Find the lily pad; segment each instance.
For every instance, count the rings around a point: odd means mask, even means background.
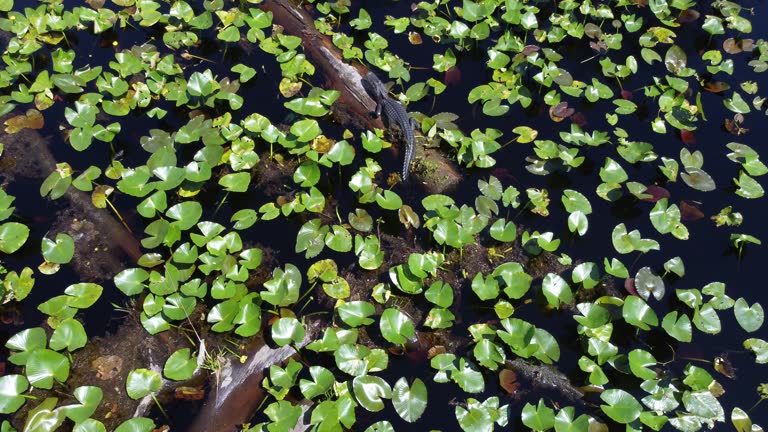
[[[139,399],[156,392],[161,389],[162,379],[158,373],[148,369],[139,368],[131,371],[129,373],[126,380],[126,391],[129,397],[134,400]]]
[[[764,319],[764,312],[762,306],[757,302],[750,307],[744,298],[739,298],[734,305],[734,313],[737,321],[744,330],[748,332],[755,332],[762,326]]]
[[[29,383],[25,377],[21,375],[5,375],[0,378],[0,406],[0,414],[11,414],[17,411],[25,402],[27,400],[23,395],[29,387]]]
[[[406,341],[414,336],[415,331],[413,323],[408,317],[397,309],[393,308],[388,308],[382,314],[380,320],[380,327],[382,335],[386,340],[394,344],[404,344]]]

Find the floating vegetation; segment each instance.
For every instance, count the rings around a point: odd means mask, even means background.
[[[592,1],[439,0],[363,7],[346,2],[268,0],[222,1],[89,0],[76,6],[65,0],[0,0],[0,124],[0,292],[7,358],[0,381],[1,430],[149,432],[159,427],[189,430],[293,431],[502,430],[604,431],[617,429],[695,431],[729,422],[739,431],[759,431],[768,418],[757,406],[768,397],[768,344],[763,333],[765,293],[754,287],[764,264],[765,210],[760,136],[768,113],[760,77],[768,68],[766,31],[751,22],[762,10],[725,0]],[[384,124],[373,115],[381,100],[399,107],[397,125]],[[382,78],[373,101],[360,82],[371,71]],[[207,400],[197,420],[184,407]],[[739,373],[753,378],[733,383]]]

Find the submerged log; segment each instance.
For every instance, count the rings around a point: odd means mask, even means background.
[[[11,182],[19,178],[43,179],[56,170],[58,162],[50,151],[47,140],[43,137],[36,130],[25,128],[9,135],[4,130],[6,121],[21,114],[15,112],[0,118],[0,142],[5,143],[5,148],[0,172],[5,178],[5,182]],[[138,240],[105,209],[94,207],[90,195],[70,186],[62,197],[70,203],[72,223],[62,229],[77,239],[77,233],[71,232],[76,226],[77,221],[86,221],[93,226],[93,230],[98,236],[99,241],[103,242],[113,250],[120,249],[135,263],[142,255]],[[86,241],[76,241],[76,257],[92,257],[101,261],[105,268],[121,270],[123,266],[118,257],[102,251],[97,254],[92,250],[82,250],[78,246],[86,244]],[[93,280],[90,276],[110,277],[114,274],[105,274],[95,271],[83,276],[83,280]],[[82,269],[75,268],[80,274]]]
[[[327,80],[327,88],[338,90],[340,95],[332,109],[336,120],[343,125],[350,125],[358,128],[385,129],[381,118],[372,118],[371,113],[375,110],[376,104],[362,86],[361,79],[368,72],[368,68],[361,64],[351,65],[345,62],[342,55],[329,38],[318,31],[314,25],[314,19],[303,9],[287,0],[265,0],[260,8],[273,14],[273,22],[283,27],[285,32],[301,38],[304,52],[307,56]],[[430,193],[445,193],[456,187],[463,177],[455,165],[441,153],[432,150],[427,152],[418,151],[413,176]],[[393,152],[402,154],[397,147],[400,141],[395,139]],[[435,176],[436,170],[441,173]]]
[[[191,432],[235,432],[240,430],[239,425],[247,422],[261,403],[266,394],[262,386],[263,371],[273,365],[281,363],[296,354],[296,349],[292,346],[286,346],[274,349],[269,347],[260,336],[249,350],[248,357],[245,363],[227,362],[218,373],[214,388],[197,415],[194,424],[187,430]],[[314,340],[322,326],[322,321],[315,321],[305,323],[306,332],[305,339],[295,348],[300,348]]]

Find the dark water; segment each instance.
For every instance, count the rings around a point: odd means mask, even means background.
[[[767,211],[762,199],[747,200],[732,194],[732,178],[738,176],[739,166],[726,159],[727,142],[741,142],[759,151],[768,132],[768,124],[759,112],[749,114],[744,125],[750,132],[738,138],[722,129],[723,120],[733,116],[722,104],[723,95],[703,92],[702,101],[708,121],[699,123],[694,147],[705,155],[704,169],[717,181],[718,190],[706,193],[693,190],[681,181],[664,184],[656,167],[660,162],[631,166],[608,145],[597,148],[582,148],[580,154],[588,157],[583,166],[566,174],[543,177],[532,175],[524,169],[524,158],[532,154],[532,144],[512,143],[493,155],[499,167],[509,174],[501,182],[524,191],[527,187],[546,188],[552,199],[549,218],[533,217],[527,212],[514,220],[530,230],[551,231],[563,241],[559,251],[579,260],[596,262],[602,268],[603,257],[617,256],[610,239],[611,228],[621,222],[660,242],[662,248],[639,257],[633,254],[618,257],[634,273],[645,265],[661,275],[663,262],[678,255],[685,260],[685,278],[666,277],[667,295],[662,302],[650,302],[660,319],[670,310],[688,310],[673,300],[675,288],[699,288],[712,281],[726,282],[728,296],[768,305],[768,296],[761,279],[768,254],[765,247],[747,245],[740,256],[728,243],[731,232],[747,233],[768,242]],[[746,410],[758,401],[757,383],[768,381],[768,374],[740,344],[746,337],[767,337],[766,328],[748,336],[728,311],[719,311],[723,332],[712,337],[695,330],[692,344],[675,343],[660,330],[625,340],[621,350],[649,349],[661,363],[676,359],[666,366],[674,375],[681,376],[688,357],[710,359],[725,353],[738,371],[736,381],[715,374],[709,364],[691,362],[706,367],[727,390],[721,399],[727,418],[735,405]],[[670,203],[697,202],[708,217],[730,204],[745,216],[742,226],[716,228],[708,218],[686,223],[691,235],[687,242],[657,234],[646,215],[654,204],[624,200],[611,204],[592,193],[599,182],[597,174],[606,155],[620,162],[632,180],[645,184],[660,182],[671,194]],[[538,138],[559,141],[557,132],[570,130],[570,122],[554,123],[548,118],[546,106],[533,105],[527,110],[516,104],[502,117],[487,117],[465,100],[470,89],[491,79],[481,55],[457,52],[462,81],[446,89],[433,104],[431,97],[412,104],[408,109],[432,115],[445,110],[460,115],[457,123],[467,135],[473,128],[497,128],[505,132],[500,142],[513,138],[512,127],[525,125],[539,131]],[[155,128],[173,132],[186,122],[185,114],[161,103],[170,113],[161,121],[135,113],[119,119],[123,129],[111,146],[97,141],[84,154],[77,153],[63,142],[57,126],[64,122],[62,103],[45,111],[46,127],[40,133],[50,138],[55,157],[79,170],[91,165],[104,166],[119,151],[126,167],[143,163],[147,154],[138,144],[139,138]],[[227,76],[230,65],[240,61],[259,70],[258,78],[243,85],[242,94],[247,94],[242,109],[232,113],[234,122],[252,112],[260,112],[276,123],[290,114],[274,94],[281,75],[273,60],[256,48],[251,51],[230,44],[225,50],[207,33],[208,42],[190,52],[215,62],[189,62],[188,67],[197,70],[211,69],[217,77]],[[430,366],[407,357],[390,357],[390,368],[380,375],[392,384],[401,376],[421,378],[429,388],[429,406],[424,417],[413,426],[402,421],[388,403],[384,412],[372,414],[358,408],[356,429],[386,418],[399,430],[457,430],[453,402],[463,402],[468,397],[453,384],[434,384]],[[437,44],[425,36],[423,45],[412,47],[405,34],[396,35],[379,21],[383,15],[409,16],[409,2],[393,2],[357,1],[351,16],[362,6],[375,18],[372,30],[386,36],[391,50],[413,65],[412,82],[444,77],[431,69],[432,53],[443,53],[448,46]],[[575,340],[576,325],[570,312],[545,312],[526,306],[514,314],[552,333],[559,340],[562,354],[558,367],[577,384],[585,380],[576,363],[582,351]],[[672,127],[662,136],[651,131],[649,124],[656,112],[656,102],[637,90],[632,94],[640,114],[621,116],[619,125],[629,133],[631,140],[652,142],[656,154],[676,159],[684,144]],[[70,39],[79,57],[88,52],[94,64],[105,64],[115,53],[110,41],[117,41],[120,50],[142,42],[151,34],[143,29],[129,29],[95,36],[83,31]],[[30,297],[23,305],[24,329],[36,325],[44,319],[35,306],[78,279],[66,269],[55,276],[40,277]],[[589,217],[590,229],[585,238],[571,236],[566,225],[567,215],[559,203],[563,188],[577,189],[589,198],[594,211]],[[13,184],[7,191],[16,197],[17,214],[31,220],[54,213],[61,206],[39,198],[37,182]],[[701,20],[681,26],[676,43],[688,53],[689,67],[704,69],[698,53],[719,46],[724,38],[696,32]],[[602,77],[599,58],[582,62],[593,55],[586,42],[580,47],[573,43],[564,48],[567,60],[560,64],[578,79],[589,83],[592,76]],[[125,298],[108,280],[98,304],[84,313],[86,328],[90,336],[105,332],[104,318],[117,315],[110,303],[122,304]],[[284,245],[286,236],[293,239],[300,222],[282,219],[258,223],[258,236],[243,239],[268,245]],[[23,252],[7,259],[8,268],[21,268],[17,263],[37,267],[39,243],[48,230],[46,223],[28,223],[33,230]],[[568,102],[587,117],[586,131],[611,131],[602,109],[613,106],[604,100],[596,106],[576,103]],[[717,77],[732,84],[755,79],[763,88],[768,82],[748,67],[749,53],[734,55],[735,76]],[[486,178],[490,171],[469,170],[464,184],[452,195],[458,204],[473,204],[477,180]],[[336,195],[342,216],[355,207],[354,196],[341,179],[332,177],[322,186]],[[481,400],[497,394],[518,413],[525,401],[534,403],[541,395],[531,392],[520,401],[509,401],[497,387],[495,375],[487,375],[485,393],[471,396]],[[225,222],[233,212],[264,197],[258,190],[229,200],[216,217]],[[143,232],[142,219],[131,212],[139,200],[122,194],[113,201],[128,219],[135,233]],[[623,88],[635,90],[652,83],[652,76],[665,76],[664,64],[657,64],[651,71],[622,81]],[[766,9],[763,1],[741,3],[755,7],[753,38],[766,37]],[[624,51],[609,54],[618,64],[628,54],[635,55],[644,71],[649,69],[627,36]],[[277,246],[279,263],[308,264],[300,253]],[[768,425],[768,411],[762,405],[749,413],[754,423]],[[176,408],[176,428],[183,431],[186,405]],[[484,311],[468,310],[467,315],[480,321],[493,317]],[[21,329],[4,325],[0,329],[3,340]],[[598,416],[600,408],[584,407],[583,411]],[[600,78],[618,94],[616,83]],[[157,49],[164,54],[168,49],[156,40]],[[362,42],[365,34],[351,31]],[[210,218],[214,205],[202,216]],[[536,89],[537,84],[531,80],[528,88]],[[222,195],[209,198],[216,204]],[[334,129],[323,124],[326,134]],[[341,267],[348,256],[338,260]],[[390,172],[398,168],[384,165]],[[66,1],[67,7],[79,3]],[[340,30],[350,31],[345,23]]]

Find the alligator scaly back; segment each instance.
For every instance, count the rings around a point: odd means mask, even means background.
[[[378,105],[382,99],[388,98],[388,92],[382,81],[378,78],[376,74],[372,72],[368,72],[361,81],[364,88]]]
[[[361,82],[365,89],[376,103],[376,108],[374,114],[378,118],[383,111],[386,125],[390,128],[395,125],[401,130],[405,148],[404,155],[404,161],[402,169],[402,175],[403,181],[407,181],[409,175],[411,163],[415,155],[415,137],[414,133],[415,123],[400,102],[390,97],[386,88],[379,78],[372,72],[368,72]]]

